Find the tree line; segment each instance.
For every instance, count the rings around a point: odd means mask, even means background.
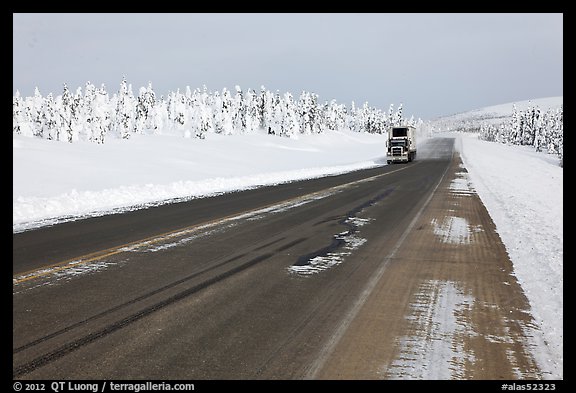
[[[185,137],[203,139],[210,133],[227,135],[249,133],[262,129],[269,134],[290,137],[302,134],[317,134],[329,130],[345,130],[382,134],[386,132],[389,127],[402,124],[418,125],[421,121],[403,119],[401,103],[395,110],[392,103],[387,112],[369,106],[366,101],[361,107],[353,103],[349,108],[333,100],[320,105],[317,94],[304,91],[296,98],[290,93],[271,92],[262,86],[259,93],[252,89],[244,91],[237,85],[234,93],[226,89],[212,92],[206,88],[193,90],[188,87],[183,91],[170,92],[165,96],[157,97],[150,82],[147,87],[141,87],[136,96],[124,77],[118,91],[110,97],[104,84],[99,88],[89,82],[72,93],[65,84],[61,95],[55,96],[51,93],[43,97],[36,87],[33,97],[22,97],[18,91],[13,97],[13,133],[52,140],[72,142],[82,140],[103,144],[108,137],[128,139],[132,134],[179,134]]]

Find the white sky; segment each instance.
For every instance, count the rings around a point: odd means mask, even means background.
[[[333,99],[348,106],[353,100],[359,105],[367,101],[371,106],[388,110],[389,105],[403,103],[405,115],[427,119],[496,104],[550,96],[563,96],[563,13],[483,14],[405,14],[363,13],[213,14],[207,13],[169,14],[31,14],[13,14],[13,91],[29,97],[37,86],[42,94],[61,94],[64,82],[73,90],[89,81],[97,85],[106,84],[109,94],[116,92],[124,74],[135,92],[150,81],[158,95],[189,86],[193,89],[205,85],[212,91],[235,87],[260,89],[261,84],[273,91],[300,93],[303,89],[317,93],[321,103]]]

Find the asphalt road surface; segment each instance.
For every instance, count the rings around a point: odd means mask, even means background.
[[[532,324],[528,303],[514,276],[512,266],[488,214],[475,192],[466,188],[465,172],[450,138],[429,139],[413,163],[392,165],[342,175],[269,187],[62,224],[13,235],[13,377],[17,379],[411,379],[493,379],[540,378],[540,373],[529,351],[527,335]]]

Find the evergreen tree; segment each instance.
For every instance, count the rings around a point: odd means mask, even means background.
[[[350,111],[348,115],[348,121],[347,119],[348,127],[349,129],[354,132],[359,132],[357,124],[356,115],[357,109],[353,100],[351,103],[351,107]]]
[[[336,130],[336,117],[337,115],[335,109],[335,100],[333,99],[328,105],[327,101],[324,106],[324,115],[326,123],[325,123],[328,130]]]
[[[96,88],[89,80],[86,84],[84,92],[84,98],[81,104],[80,112],[81,114],[80,118],[82,119],[85,124],[85,130],[87,133],[87,139],[90,141],[94,141],[97,139],[98,127],[95,123],[94,104],[95,99],[96,101]]]
[[[224,88],[221,95],[222,105],[221,109],[222,125],[223,133],[226,135],[230,135],[234,133],[234,129],[233,118],[234,115],[232,111],[233,107],[232,99],[230,94],[228,90]]]
[[[135,109],[134,98],[131,87],[127,83],[125,76],[120,84],[120,88],[116,97],[116,108],[113,120],[113,128],[122,139],[128,139],[133,129],[133,124],[135,116]]]
[[[257,101],[256,103],[259,122],[259,128],[266,130],[267,128],[265,122],[266,100],[266,90],[264,86],[262,85],[260,89],[260,93],[257,97]]]
[[[402,126],[403,124],[403,116],[402,112],[403,108],[403,104],[401,103],[400,103],[396,112],[394,120],[393,126]]]
[[[70,92],[66,84],[64,86],[62,97],[62,107],[60,113],[63,129],[67,137],[67,142],[72,143],[76,139],[74,133],[73,125],[74,117],[76,113],[74,98]]]
[[[110,98],[103,83],[100,88],[96,92],[92,105],[93,123],[94,127],[93,136],[95,143],[103,144],[112,126],[112,115],[110,105]]]
[[[275,132],[276,126],[274,122],[275,114],[275,98],[273,94],[268,90],[266,90],[263,97],[264,109],[263,117],[264,121],[264,129],[268,134],[273,135]]]
[[[232,107],[233,121],[233,128],[237,134],[244,133],[246,129],[246,108],[243,93],[240,87],[237,85],[235,86],[236,94],[234,98]]]
[[[509,136],[505,138],[505,143],[515,143],[520,138],[521,132],[521,115],[517,109],[517,108],[514,102],[512,110],[512,119],[511,117],[512,122],[510,131],[508,134]]]
[[[50,94],[44,99],[37,88],[33,97],[22,98],[17,91],[13,99],[13,132],[55,140],[62,139],[71,142],[77,140],[88,140],[101,143],[110,136],[126,139],[133,133],[170,133],[174,130],[188,137],[204,138],[210,132],[225,134],[252,132],[260,127],[270,134],[281,136],[321,133],[328,129],[333,130],[349,129],[358,132],[383,133],[389,125],[402,122],[401,105],[395,113],[391,104],[387,115],[380,110],[369,107],[367,102],[360,108],[353,102],[350,110],[333,100],[320,106],[317,94],[303,91],[296,101],[290,92],[271,92],[262,86],[259,94],[249,88],[245,93],[237,86],[233,98],[227,89],[212,94],[205,88],[192,90],[188,85],[184,94],[177,90],[157,99],[150,82],[147,88],[140,88],[136,98],[124,76],[118,92],[110,99],[104,85],[99,89],[87,81],[83,95],[80,87],[73,96],[65,84],[63,93],[55,98]],[[548,142],[543,119],[532,122],[535,135],[539,138],[538,147]],[[408,123],[415,124],[413,116]],[[552,143],[550,149],[555,149]]]
[[[81,113],[83,97],[82,89],[79,85],[72,99],[71,118],[72,122],[71,123],[73,132],[72,135],[72,141],[80,140],[85,139],[84,130],[85,122],[83,118],[81,117],[82,113]]]
[[[222,106],[222,100],[218,91],[215,91],[214,94],[212,108],[213,128],[214,132],[218,134],[222,134],[224,129],[223,121]]]
[[[284,115],[282,99],[279,92],[277,91],[275,92],[273,103],[272,116],[272,120],[270,126],[273,135],[277,135],[281,136],[284,135],[283,124],[283,119]]]
[[[284,93],[284,98],[282,102],[283,107],[282,114],[282,128],[283,136],[294,137],[298,135],[300,131],[298,118],[297,109],[292,96],[289,92]]]
[[[246,96],[246,112],[245,116],[246,126],[246,132],[251,133],[256,131],[260,127],[261,121],[259,112],[259,106],[258,97],[253,89],[248,89]]]
[[[23,113],[25,112],[24,107],[24,101],[20,95],[18,89],[13,97],[13,133],[18,134],[22,134]]]
[[[43,138],[43,110],[44,100],[37,86],[34,91],[34,95],[30,103],[30,116],[32,121],[31,125],[33,136]]]
[[[370,112],[371,112],[368,102],[364,102],[364,103],[359,114],[359,121],[361,125],[362,132],[365,132],[372,133],[372,128]]]
[[[45,138],[49,140],[54,140],[58,141],[60,138],[60,126],[61,124],[59,120],[60,115],[59,115],[52,93],[49,93],[46,97],[44,101],[43,119],[43,130],[42,132]]]
[[[146,88],[142,87],[140,88],[138,96],[136,100],[134,128],[133,132],[142,134],[150,131],[154,132],[157,130],[158,126],[156,122],[157,118],[155,115],[155,110],[156,100],[154,90],[153,92],[151,81]]]
[[[395,104],[390,104],[388,112],[387,123],[386,125],[388,129],[389,128],[393,127],[395,124],[394,105]]]
[[[297,113],[300,123],[299,127],[302,134],[311,134],[312,127],[312,123],[310,113],[310,102],[308,93],[306,91],[302,91],[298,100],[296,103],[297,109]]]

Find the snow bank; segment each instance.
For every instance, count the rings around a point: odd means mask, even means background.
[[[539,365],[549,378],[563,379],[563,168],[559,166],[559,159],[555,156],[543,153],[536,153],[531,146],[513,146],[479,140],[475,134],[459,134],[456,146],[460,153],[473,185],[490,214],[514,266],[515,274],[531,304],[532,313],[540,332],[534,335],[535,355]]]
[[[261,186],[331,175],[385,164],[385,135],[333,131],[318,135],[301,136],[297,139],[259,134],[223,136],[210,133],[205,140],[183,138],[175,136],[134,136],[130,141],[112,140],[102,145],[86,142],[58,142],[13,135],[13,228],[15,232],[74,218],[127,210],[174,200],[195,198]]]

